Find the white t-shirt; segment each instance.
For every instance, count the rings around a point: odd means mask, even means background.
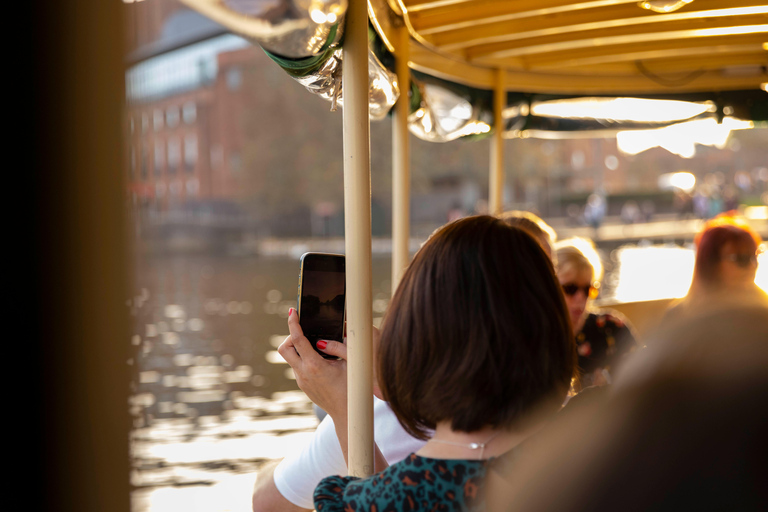
[[[278,490],[287,500],[300,507],[310,509],[314,508],[313,497],[314,490],[322,478],[333,475],[347,475],[347,469],[332,419],[327,415],[319,425],[309,443],[303,450],[282,460],[274,472],[274,482]],[[374,397],[374,438],[382,454],[390,465],[403,459],[408,455],[420,449],[426,443],[409,435],[401,426],[387,403]]]

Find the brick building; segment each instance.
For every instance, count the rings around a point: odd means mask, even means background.
[[[155,211],[170,211],[193,202],[236,202],[241,190],[242,166],[240,152],[242,133],[237,122],[230,122],[243,107],[242,62],[251,59],[256,50],[251,44],[240,38],[227,33],[218,25],[192,11],[166,8],[175,2],[147,2],[135,5],[137,9],[153,5],[158,13],[167,15],[153,39],[147,30],[137,32],[136,40],[142,44],[133,49],[130,58],[137,63],[129,67],[126,78],[128,147],[128,190],[134,203]],[[156,24],[157,16],[146,16]]]

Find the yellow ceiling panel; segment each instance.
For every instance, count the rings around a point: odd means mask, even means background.
[[[757,0],[695,0],[673,12],[657,13],[641,8],[637,0],[369,0],[370,12],[378,29],[386,40],[393,26],[404,23],[411,36],[410,63],[413,68],[447,79],[479,87],[492,88],[494,70],[500,68],[506,71],[508,90],[543,91],[566,93],[582,93],[586,90],[620,94],[748,88],[757,88],[768,80],[768,51],[764,45],[768,40],[768,2]]]
[[[560,16],[489,23],[476,23],[452,30],[429,34],[424,36],[428,41],[443,50],[450,51],[482,44],[511,42],[540,37],[553,37],[558,36],[568,38],[584,37],[590,34],[606,35],[610,33],[630,33],[653,32],[695,27],[705,28],[727,24],[739,25],[760,23],[768,21],[768,6],[745,6],[703,11],[679,12],[658,15],[639,9],[618,16],[604,10],[598,13],[588,12],[572,13],[566,17]]]

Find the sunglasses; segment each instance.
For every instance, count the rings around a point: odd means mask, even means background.
[[[579,291],[583,291],[586,296],[593,298],[597,295],[598,289],[594,286],[590,284],[581,286],[571,283],[562,285],[563,292],[568,296],[573,296]]]
[[[733,262],[738,266],[742,268],[746,268],[753,264],[756,265],[757,263],[757,258],[756,254],[727,254],[726,259]]]

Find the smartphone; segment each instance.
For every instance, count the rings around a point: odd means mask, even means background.
[[[324,253],[309,252],[301,256],[300,265],[297,307],[301,327],[305,336],[317,352],[327,359],[337,359],[317,349],[317,340],[330,340],[343,342],[345,315],[345,255]]]

